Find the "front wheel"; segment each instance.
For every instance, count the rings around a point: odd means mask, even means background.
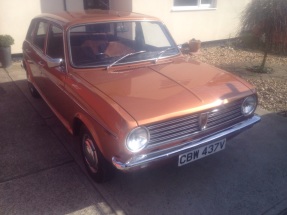
[[[107,162],[98,148],[96,144],[89,131],[84,127],[81,132],[81,143],[83,159],[87,169],[89,173],[96,182],[101,183],[105,182],[111,179],[114,173],[114,170],[110,163]]]

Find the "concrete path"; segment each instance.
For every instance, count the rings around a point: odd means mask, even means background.
[[[114,211],[85,175],[71,154],[66,148],[59,138],[49,126],[54,116],[44,102],[40,99],[33,99],[28,93],[24,70],[21,69],[20,64],[16,64],[6,70],[0,68],[0,179],[0,214],[31,214],[115,214]]]
[[[42,100],[32,98],[27,89],[24,70],[17,63],[6,70],[0,69],[0,214],[168,214],[195,214],[212,215],[237,214],[282,215],[287,214],[287,119],[260,109],[256,112],[262,116],[262,122],[246,132],[229,141],[225,150],[206,158],[180,168],[176,167],[176,162],[161,168],[130,174],[117,173],[116,178],[110,182],[100,185],[94,183],[87,175],[80,156],[77,139],[69,135]]]

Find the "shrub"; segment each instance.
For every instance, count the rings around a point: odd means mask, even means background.
[[[0,35],[0,47],[8,47],[14,44],[14,39],[9,35]]]

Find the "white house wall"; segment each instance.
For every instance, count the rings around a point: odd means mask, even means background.
[[[178,44],[186,42],[193,38],[203,41],[209,41],[226,39],[235,37],[240,24],[240,17],[243,10],[250,1],[251,0],[217,0],[216,9],[206,10],[178,11],[172,11],[173,4],[173,0],[152,0],[154,1],[133,0],[132,8],[133,12],[137,12],[147,14],[158,17],[165,23]]]
[[[29,26],[32,19],[36,16],[42,13],[62,11],[64,10],[64,0],[4,0],[0,0],[0,34],[8,34],[12,36],[15,41],[15,45],[11,46],[13,55],[14,54],[22,53],[22,44],[24,40]],[[83,10],[84,5],[82,0],[66,0],[66,6],[67,10],[72,11],[79,10]]]
[[[40,0],[42,13],[57,12],[63,11],[65,10],[65,6],[63,5],[66,5],[66,10],[69,11],[73,11],[82,10],[84,9],[84,5],[83,0]],[[65,4],[63,3],[66,2]]]
[[[127,12],[132,11],[132,7],[133,3],[131,2],[134,0],[110,0],[109,2],[110,6],[109,4],[111,10],[116,10],[127,11],[129,11]]]
[[[83,1],[79,0],[66,0],[66,3],[67,11],[73,11],[82,10],[84,9],[84,5]]]
[[[186,42],[193,38],[203,41],[208,41],[226,39],[236,36],[240,21],[240,15],[245,6],[252,0],[217,0],[216,9],[206,10],[178,11],[172,11],[173,4],[173,0],[110,0],[110,8],[141,13],[157,17],[161,19],[165,23],[178,44]],[[12,47],[12,53],[22,53],[22,43],[25,37],[29,25],[32,18],[40,13],[60,11],[64,11],[64,0],[0,0],[0,34],[9,34],[15,39],[15,43]],[[84,7],[83,0],[66,0],[66,9],[69,11],[82,10]]]
[[[0,34],[6,34],[10,35],[15,39],[15,43],[12,47],[12,53],[22,53],[22,44],[27,32],[31,19],[36,15],[41,13],[41,6],[39,0],[0,0]]]

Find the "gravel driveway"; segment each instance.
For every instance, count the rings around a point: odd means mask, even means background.
[[[191,57],[205,63],[211,64],[215,66],[223,69],[233,73],[241,77],[257,87],[259,99],[259,105],[263,108],[269,111],[275,112],[286,117],[287,117],[287,84],[286,86],[287,78],[287,56],[279,56],[270,54],[267,59],[266,66],[272,69],[272,71],[268,73],[258,73],[252,72],[247,68],[260,65],[263,58],[263,53],[248,50],[236,49],[235,48],[222,46],[220,47],[202,48],[199,52],[195,54],[187,55],[187,57]]]

